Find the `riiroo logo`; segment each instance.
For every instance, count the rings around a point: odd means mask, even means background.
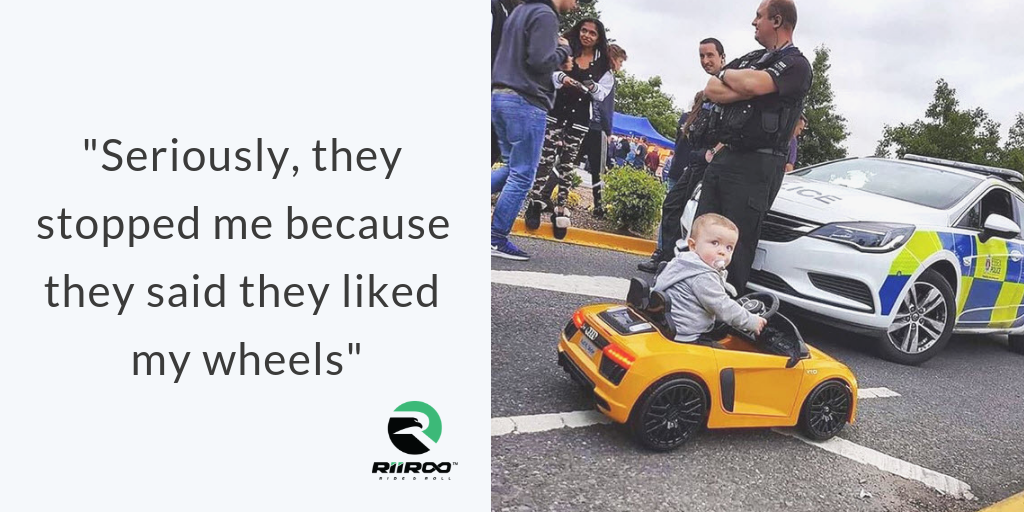
[[[436,447],[441,435],[442,422],[438,413],[431,405],[418,401],[410,401],[398,406],[391,415],[388,424],[388,435],[393,445],[399,450],[410,455],[420,455],[429,452]],[[371,473],[388,475],[379,477],[380,480],[395,481],[399,480],[424,481],[451,481],[449,474],[458,462],[448,462],[411,461],[409,462],[374,462]]]
[[[404,453],[412,455],[419,455],[429,452],[439,440],[441,435],[442,425],[440,417],[436,410],[427,403],[418,401],[410,401],[397,406],[388,423],[388,434],[393,445]],[[426,417],[427,425],[423,425],[417,415],[409,413],[419,413]]]

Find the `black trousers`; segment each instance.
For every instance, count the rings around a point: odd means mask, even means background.
[[[703,181],[702,192],[695,218],[705,213],[716,213],[724,216],[736,224],[739,230],[738,242],[728,269],[728,280],[740,294],[744,293],[749,276],[764,219],[781,186],[786,156],[753,152],[743,152],[727,149],[717,155],[707,168]]]
[[[670,261],[674,256],[674,248],[678,240],[682,238],[682,233],[680,222],[687,203],[692,196],[697,184],[702,182],[707,166],[691,163],[669,191],[663,202],[660,235],[663,245],[663,250],[659,257],[660,261]]]

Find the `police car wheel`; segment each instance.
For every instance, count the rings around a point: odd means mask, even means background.
[[[701,384],[687,377],[676,376],[666,378],[654,384],[643,394],[634,407],[629,423],[634,438],[642,445],[654,451],[668,451],[679,447],[706,425],[708,408],[707,397]]]
[[[1024,335],[1009,335],[1009,347],[1011,351],[1021,354],[1024,354]]]
[[[955,306],[953,290],[947,281],[936,271],[928,269],[910,286],[894,317],[893,322],[879,340],[878,347],[882,357],[891,361],[908,365],[918,365],[934,357],[949,341],[955,322]]]

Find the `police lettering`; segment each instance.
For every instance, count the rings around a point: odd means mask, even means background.
[[[799,184],[795,184],[791,185],[785,185],[780,188],[784,191],[794,192],[800,196],[814,199],[825,204],[831,204],[836,201],[841,200],[841,197],[831,195],[827,195]]]

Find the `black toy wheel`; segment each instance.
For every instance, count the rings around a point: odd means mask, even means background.
[[[815,440],[823,441],[831,438],[842,430],[849,419],[852,406],[852,394],[850,388],[844,383],[837,381],[827,381],[819,385],[810,393],[803,406],[800,419],[800,426],[806,435]]]
[[[1011,351],[1021,354],[1024,354],[1024,335],[1009,335],[1008,337],[1009,347]]]
[[[637,403],[630,420],[630,425],[633,435],[640,444],[655,451],[667,451],[675,449],[684,443],[705,425],[708,407],[706,396],[702,386],[692,379],[683,377],[673,377],[657,383],[647,390]]]

